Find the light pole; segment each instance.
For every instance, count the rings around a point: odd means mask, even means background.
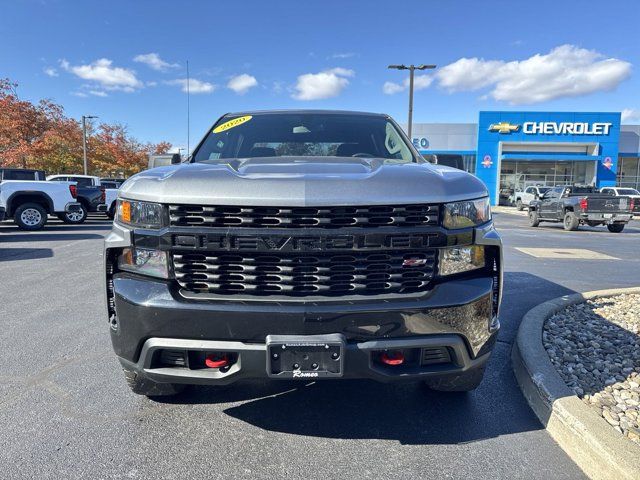
[[[86,131],[86,119],[90,119],[99,118],[96,116],[87,116],[83,115],[82,118],[83,141],[83,159],[84,175],[88,174],[87,152]]]
[[[404,64],[400,65],[389,65],[388,69],[408,70],[410,71],[409,88],[409,101],[408,124],[408,131],[407,133],[410,140],[412,141],[411,137],[412,133],[412,124],[413,102],[414,75],[414,71],[417,70],[435,69],[436,65],[413,65],[406,66]]]

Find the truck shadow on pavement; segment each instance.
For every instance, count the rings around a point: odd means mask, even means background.
[[[0,248],[0,262],[40,259],[53,257],[53,251],[48,248]]]
[[[226,387],[193,387],[176,397],[161,402],[183,404],[232,404],[223,411],[230,416],[265,430],[306,436],[345,439],[387,439],[410,445],[433,444],[462,444],[515,433],[544,429],[521,394],[511,367],[511,346],[523,314],[534,306],[555,297],[575,292],[529,273],[509,272],[505,274],[505,291],[501,320],[503,327],[482,384],[477,390],[469,393],[444,393],[432,391],[421,384],[383,384],[366,380],[348,380],[332,382],[244,382]]]
[[[92,239],[100,239],[105,237],[99,234],[91,233],[38,233],[24,232],[26,233],[14,234],[0,234],[0,242],[39,242],[62,241],[68,241]]]

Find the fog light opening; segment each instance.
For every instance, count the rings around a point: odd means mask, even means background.
[[[392,351],[386,351],[381,353],[380,357],[380,361],[384,364],[391,366],[396,366],[404,364],[405,357],[403,352],[399,350],[394,350]]]
[[[218,352],[212,353],[207,355],[205,359],[205,365],[209,368],[224,368],[230,365],[230,359],[228,353],[223,353]]]

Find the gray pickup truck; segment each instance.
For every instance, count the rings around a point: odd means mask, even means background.
[[[592,186],[564,185],[566,186],[557,186],[545,192],[543,196],[531,202],[529,208],[529,218],[531,226],[536,227],[542,222],[562,222],[565,230],[576,230],[581,225],[595,226],[606,225],[609,231],[616,233],[622,232],[626,224],[631,220],[634,203],[633,199],[625,196],[615,196],[610,193],[602,193]]]
[[[396,123],[388,115],[350,112],[302,111],[227,113],[214,124],[186,163],[152,169],[133,176],[119,188],[117,212],[112,230],[105,240],[105,285],[107,312],[113,346],[133,392],[150,396],[176,394],[188,384],[225,385],[245,378],[310,379],[367,378],[382,381],[424,381],[430,388],[447,391],[467,391],[478,387],[499,329],[498,314],[502,288],[501,240],[492,223],[488,193],[483,183],[466,172],[425,162]]]

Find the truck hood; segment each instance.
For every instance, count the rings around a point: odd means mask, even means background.
[[[384,164],[381,160],[346,157],[277,157],[270,158],[233,159],[224,164],[191,163],[157,168],[142,172],[130,178],[119,190],[119,197],[130,199],[164,203],[192,204],[298,206],[365,205],[415,203],[440,203],[488,196],[486,186],[475,177],[458,169],[428,164]]]

